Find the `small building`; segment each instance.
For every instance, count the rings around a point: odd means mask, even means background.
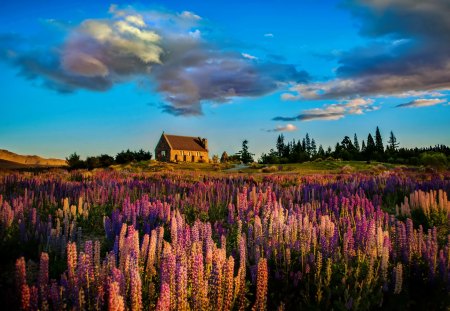
[[[206,138],[173,135],[165,134],[164,131],[155,149],[155,159],[160,161],[185,162],[209,162],[208,147],[208,142]]]

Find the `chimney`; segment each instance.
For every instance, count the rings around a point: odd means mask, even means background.
[[[201,141],[203,146],[207,151],[208,149],[208,140],[206,138],[202,138]]]

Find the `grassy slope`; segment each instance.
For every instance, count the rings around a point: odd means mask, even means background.
[[[368,164],[364,161],[331,161],[309,162],[302,163],[266,165],[256,164],[240,170],[227,172],[227,169],[233,168],[233,164],[192,163],[172,163],[158,162],[153,160],[143,162],[111,166],[116,170],[128,170],[134,172],[183,171],[210,172],[216,172],[220,171],[232,174],[241,173],[293,173],[302,174],[331,173],[368,171],[391,169],[397,167],[397,165],[386,163],[373,162]],[[270,167],[270,171],[266,172],[268,167]]]

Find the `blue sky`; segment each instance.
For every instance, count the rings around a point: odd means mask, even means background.
[[[392,129],[403,147],[450,143],[449,101],[450,79],[450,25],[446,14],[450,14],[450,6],[446,0],[431,0],[421,4],[414,0],[276,1],[192,1],[137,2],[75,1],[63,5],[60,1],[5,1],[0,4],[0,82],[2,89],[0,121],[0,148],[24,154],[37,154],[50,157],[64,157],[75,151],[82,155],[114,154],[126,148],[153,150],[161,132],[208,137],[212,154],[237,152],[243,139],[248,139],[251,151],[258,155],[274,146],[277,135],[283,133],[288,140],[302,138],[307,132],[325,147],[356,132],[361,140],[378,125],[386,138]]]

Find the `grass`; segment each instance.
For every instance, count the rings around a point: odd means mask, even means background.
[[[200,163],[180,162],[176,163],[172,162],[161,162],[153,160],[136,162],[120,165],[114,165],[109,168],[119,171],[125,171],[137,173],[144,172],[175,172],[179,171],[190,172],[221,172],[230,174],[243,173],[252,174],[289,173],[293,173],[305,175],[310,174],[334,174],[346,172],[348,173],[355,172],[378,172],[395,168],[402,167],[406,168],[408,166],[388,163],[376,162],[366,163],[366,161],[346,161],[334,160],[312,161],[301,163],[277,164],[259,164],[255,163],[239,170],[235,170],[227,171],[237,165],[230,163]]]
[[[293,173],[304,174],[327,173],[331,174],[345,172],[360,172],[379,171],[383,169],[392,169],[398,167],[398,165],[386,163],[375,162],[367,163],[364,161],[312,161],[301,163],[280,164],[264,165],[259,165],[243,169],[242,172],[249,173],[263,173],[264,168],[271,167],[273,166],[277,170],[272,170],[272,173]]]
[[[223,164],[219,163],[216,164],[212,163],[206,163],[174,162],[161,162],[153,160],[137,162],[121,165],[115,165],[111,166],[112,169],[117,170],[127,170],[133,172],[151,172],[174,171],[199,171],[203,172],[220,171],[226,170],[234,167],[234,164],[230,164],[226,163]]]

